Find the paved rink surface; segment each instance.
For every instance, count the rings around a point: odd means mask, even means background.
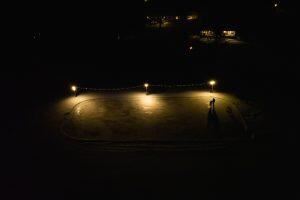
[[[113,141],[118,142],[131,141],[186,141],[232,139],[240,138],[245,132],[246,125],[235,104],[235,98],[225,94],[194,91],[190,92],[168,93],[152,94],[146,95],[142,92],[118,93],[91,93],[83,94],[77,97],[71,97],[66,101],[73,101],[72,106],[69,111],[65,115],[61,128],[63,134],[73,139],[92,141]],[[209,102],[212,98],[216,99],[215,107],[210,109]]]

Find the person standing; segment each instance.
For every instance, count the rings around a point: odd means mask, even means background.
[[[213,98],[212,102],[213,110],[215,106],[215,100],[216,102],[215,98]]]
[[[213,101],[211,100],[210,100],[209,104],[210,106],[210,110],[212,107]]]

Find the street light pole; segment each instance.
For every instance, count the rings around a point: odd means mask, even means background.
[[[71,89],[74,93],[75,97],[77,97],[77,87],[73,85],[72,87],[71,85]]]
[[[150,84],[146,83],[144,85],[146,93],[147,96],[148,94],[148,89],[149,85]]]
[[[210,86],[211,84],[211,94],[212,92],[213,94],[214,86],[216,83],[216,81],[215,80],[211,80],[212,81],[209,81]]]

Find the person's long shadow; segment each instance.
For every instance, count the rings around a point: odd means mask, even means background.
[[[210,128],[211,128],[217,131],[219,130],[219,126],[220,126],[219,120],[216,110],[215,111],[214,107],[211,107],[208,112],[207,119],[207,127]]]

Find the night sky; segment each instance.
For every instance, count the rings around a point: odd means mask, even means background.
[[[47,4],[39,2],[31,6],[29,15],[33,18],[30,20],[33,25],[34,29],[40,30],[54,34],[58,32],[60,33],[72,30],[76,30],[81,29],[80,33],[97,31],[98,32],[105,32],[121,30],[140,29],[143,25],[144,16],[148,13],[182,13],[192,11],[199,11],[201,16],[202,15],[209,19],[213,19],[217,21],[249,25],[262,23],[274,15],[274,1],[259,1],[257,0],[244,2],[228,1],[182,1],[178,0],[174,1],[157,1],[153,0],[146,3],[142,1],[134,1],[126,2],[122,1],[110,2],[105,2],[97,4],[79,3],[71,3],[73,4],[63,3],[57,4],[55,3]],[[280,6],[287,14],[293,16],[295,7],[287,1],[280,1]],[[108,26],[110,29],[102,29],[103,25]]]

